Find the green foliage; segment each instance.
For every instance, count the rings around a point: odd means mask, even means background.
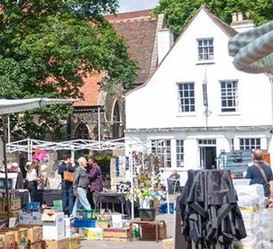
[[[258,25],[271,21],[273,18],[273,4],[272,0],[206,0],[198,0],[194,1],[190,0],[160,0],[159,5],[154,10],[155,15],[162,13],[166,15],[167,21],[167,26],[178,36],[183,30],[189,22],[201,5],[205,5],[211,12],[221,19],[227,23],[231,22],[232,13],[239,12],[246,13],[244,12],[249,12],[252,20]]]
[[[95,151],[97,152],[93,152],[95,153],[95,157],[97,162],[100,166],[102,171],[102,173],[110,173],[110,165],[112,156],[112,152],[104,151]]]
[[[101,87],[107,90],[112,90],[114,84],[121,84],[126,87],[131,87],[136,77],[136,64],[129,60],[126,47],[121,37],[116,34],[113,28],[102,16],[106,13],[115,13],[118,4],[118,0],[16,0],[0,0],[0,85],[2,98],[24,98],[39,97],[62,98],[80,98],[79,89],[83,84],[83,78],[88,73],[104,71],[106,76],[103,81]],[[71,112],[72,108],[61,105],[32,112],[21,120],[19,125],[20,129],[25,129],[32,131],[33,139],[42,136],[41,131],[29,123],[34,114],[39,114],[40,123],[46,122],[56,133],[61,128],[57,121]]]

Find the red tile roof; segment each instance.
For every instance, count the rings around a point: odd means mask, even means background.
[[[93,74],[88,77],[85,78],[85,81],[84,85],[80,88],[80,92],[81,92],[83,96],[81,101],[77,102],[76,101],[73,105],[74,107],[78,107],[97,106],[99,105],[100,85],[100,82],[103,76],[102,72],[101,74],[97,73],[98,74]]]
[[[148,79],[152,65],[152,59],[155,41],[157,26],[157,19],[151,16],[151,10],[143,10],[134,12],[118,14],[116,16],[112,15],[104,16],[114,27],[117,32],[123,37],[128,48],[129,57],[132,59],[137,61],[139,69],[138,78],[136,84],[142,84]],[[93,106],[93,105],[97,106],[99,102],[99,88],[98,81],[99,83],[103,75],[92,75],[91,78],[86,78],[84,86],[80,90],[83,94],[83,101],[78,102],[73,105],[76,107]]]

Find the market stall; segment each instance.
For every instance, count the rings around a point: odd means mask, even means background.
[[[6,152],[7,134],[7,115],[9,114],[27,111],[32,109],[44,107],[44,106],[54,104],[64,104],[71,103],[76,101],[78,100],[68,99],[60,99],[38,98],[33,98],[31,99],[10,100],[6,99],[0,99],[0,115],[2,116],[3,136],[1,142],[1,147],[0,149],[3,156],[3,160],[5,180],[6,184],[5,185],[5,193],[7,205],[7,215],[9,218],[10,208],[9,193],[9,189],[8,185],[9,179],[7,164]]]

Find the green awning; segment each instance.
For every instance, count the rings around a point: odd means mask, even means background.
[[[249,73],[264,73],[273,74],[273,21],[263,25],[238,34],[231,38],[230,39],[228,45],[229,55],[234,57],[234,65],[238,70],[243,71]]]

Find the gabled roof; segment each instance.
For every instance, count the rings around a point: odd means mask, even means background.
[[[201,10],[202,9],[204,10],[217,26],[222,29],[222,30],[227,36],[231,37],[237,34],[238,32],[232,28],[226,23],[224,22],[219,18],[213,14],[203,5],[199,8],[199,9],[197,13],[196,12],[195,17]]]
[[[202,5],[194,15],[190,21],[186,26],[178,38],[175,43],[172,47],[168,52],[160,63],[161,64],[175,46],[191,24],[201,11],[202,10],[206,13],[217,26],[229,37],[232,37],[238,33],[237,31],[232,28],[227,24],[220,19],[209,11],[205,6],[206,5]],[[132,90],[127,92],[126,95],[128,95],[136,90],[145,86],[148,82],[152,75],[151,75],[144,84],[141,85],[136,88],[132,89]],[[160,65],[159,65],[156,70],[159,70]]]
[[[153,56],[158,56],[153,54],[155,46],[156,40],[157,27],[158,19],[151,16],[151,10],[143,10],[134,12],[118,14],[116,16],[110,15],[105,17],[113,26],[119,35],[123,37],[127,46],[130,59],[137,61],[139,68],[137,81],[136,83],[137,85],[142,84],[148,79],[152,70],[150,69],[155,68],[154,62],[155,64],[157,60],[153,60]]]
[[[144,83],[149,77],[156,67],[157,61],[157,47],[156,43],[157,23],[157,18],[151,17],[151,10],[142,10],[133,12],[114,15],[107,15],[105,17],[113,26],[118,34],[119,34],[123,37],[128,48],[128,52],[130,59],[137,61],[139,69],[138,76],[136,84],[139,85]],[[74,104],[74,107],[85,107],[98,106],[100,103],[100,86],[99,84],[102,78],[102,74],[88,76],[84,81],[86,81],[79,91],[83,94],[83,100]]]

